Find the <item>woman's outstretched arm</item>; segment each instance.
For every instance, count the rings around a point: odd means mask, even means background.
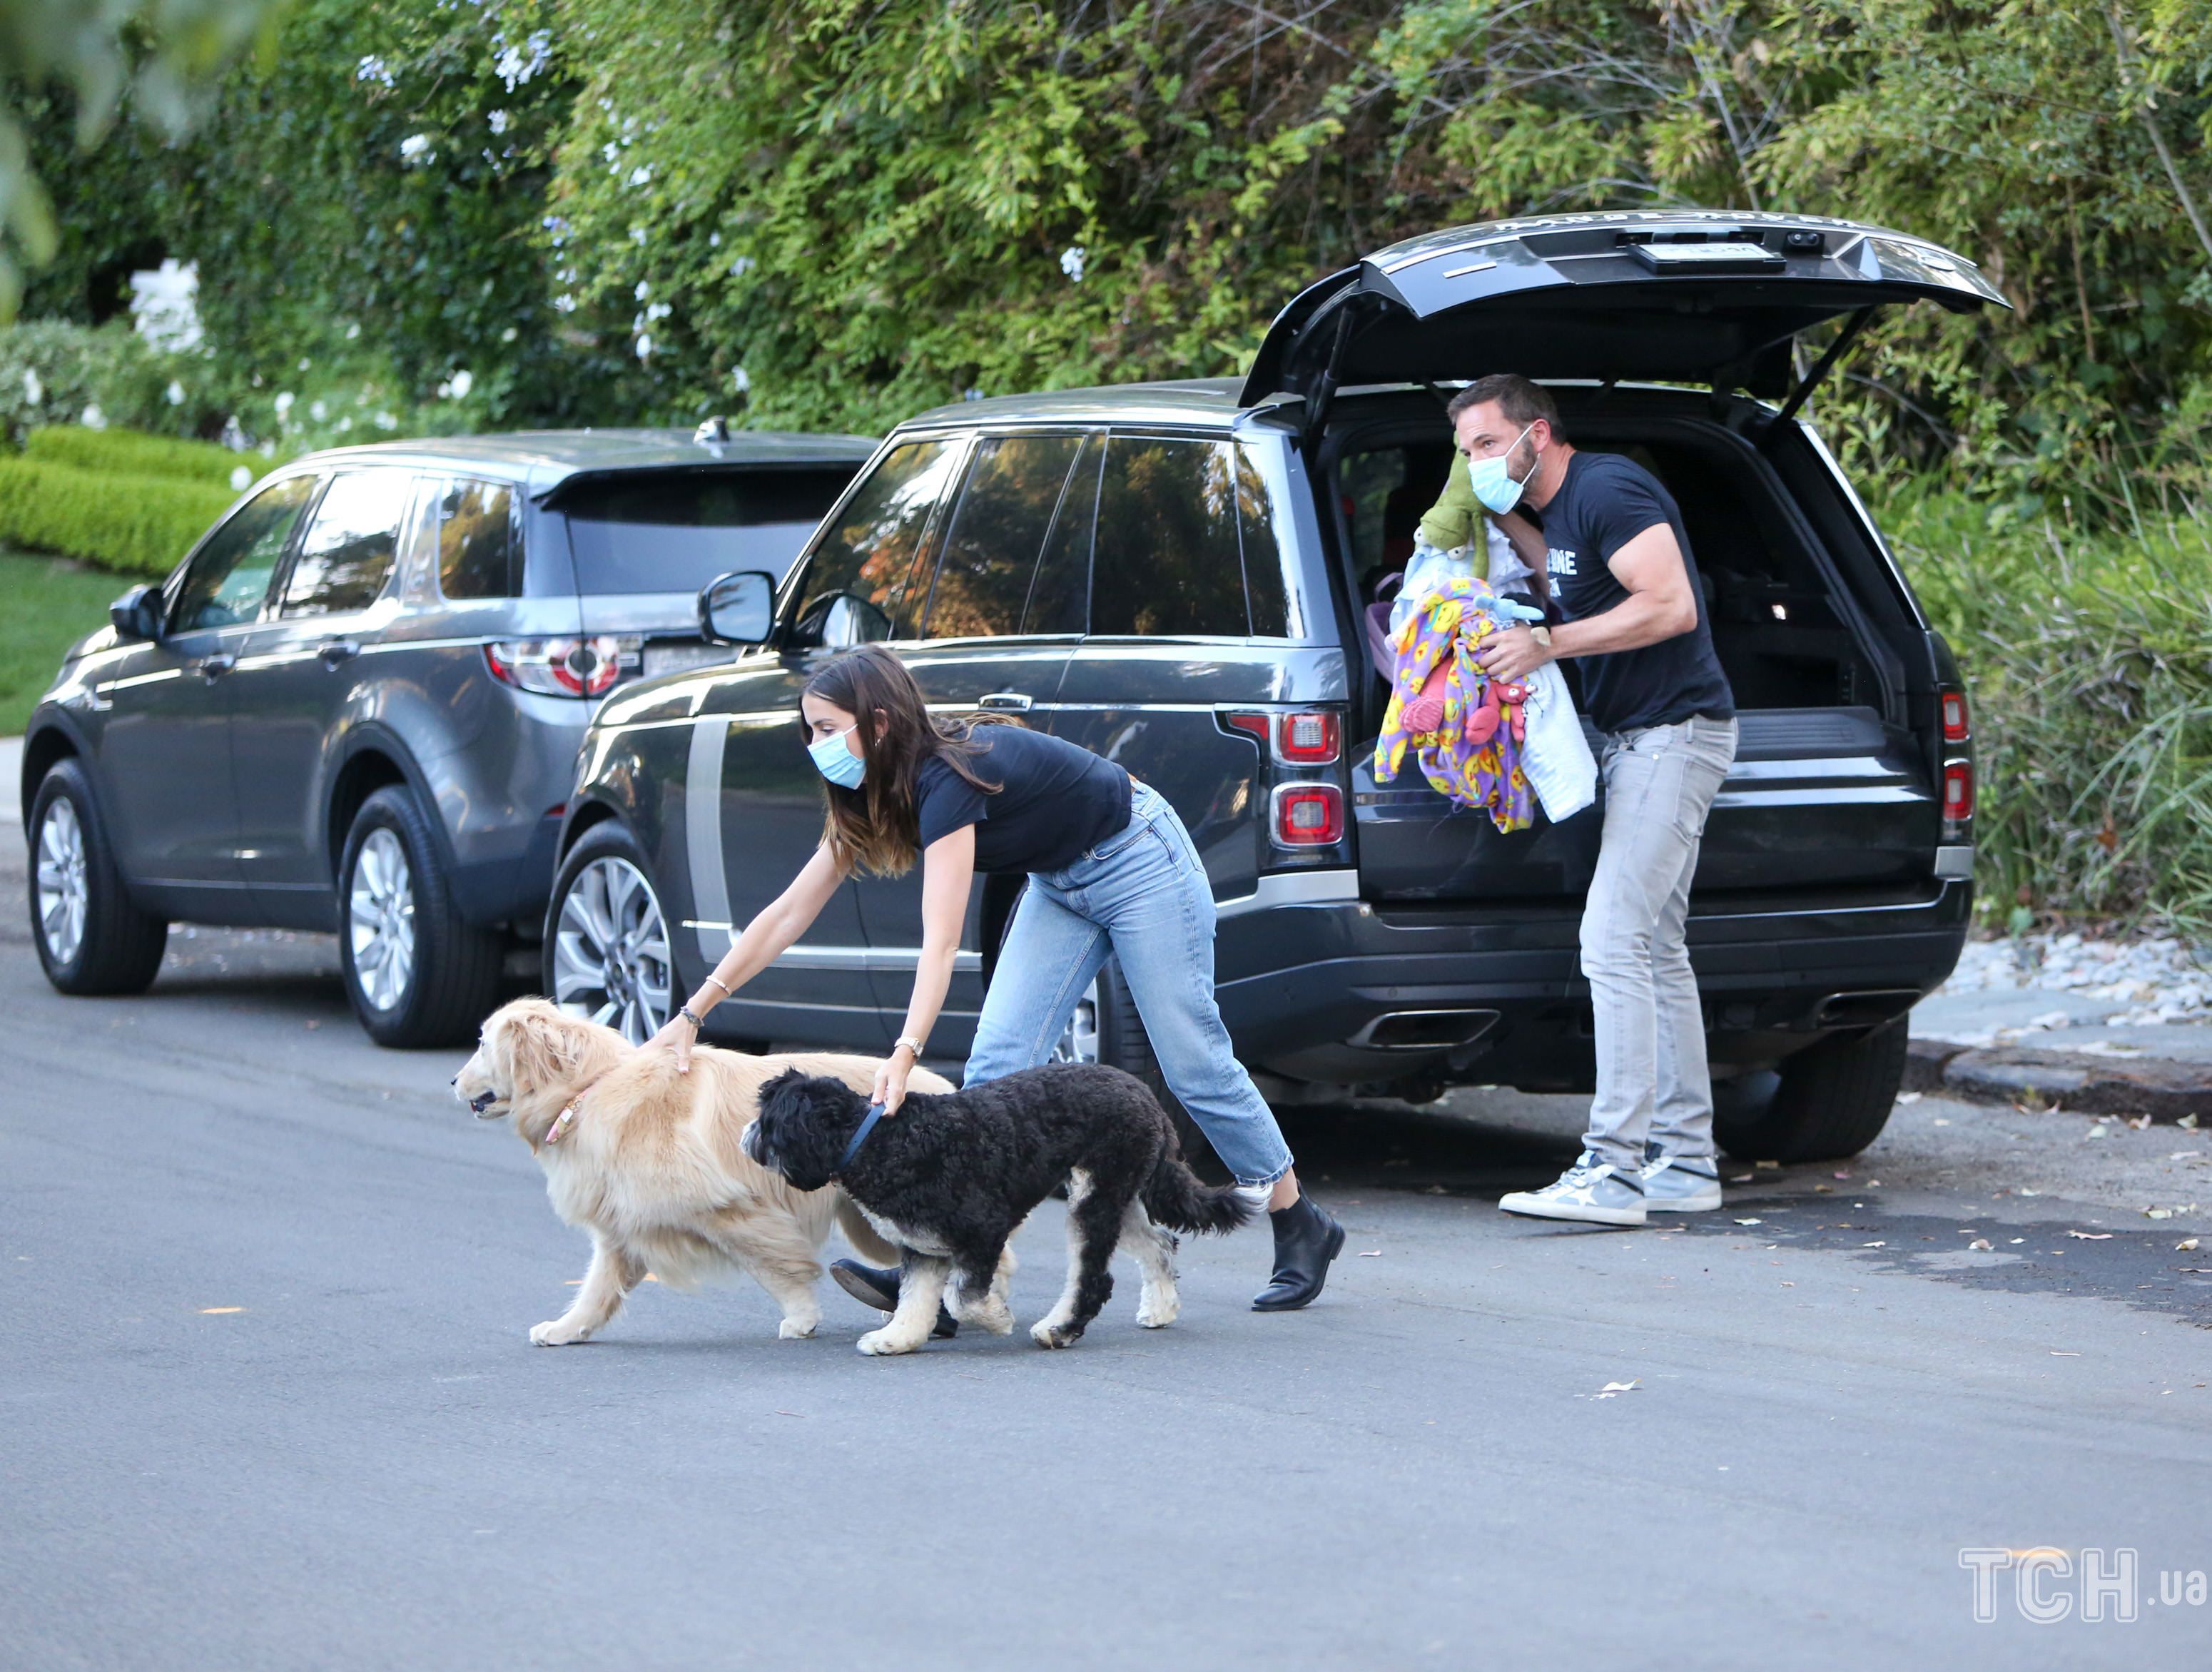
[[[975,830],[973,824],[961,827],[932,842],[923,854],[923,943],[902,1037],[878,1075],[873,1098],[883,1104],[886,1114],[896,1113],[906,1093],[907,1080],[943,1005],[955,964],[975,872]]]
[[[826,842],[821,844],[786,890],[752,919],[690,1000],[689,1008],[700,1018],[772,963],[810,927],[845,879]],[[672,1018],[649,1044],[672,1046],[676,1051],[680,1072],[688,1072],[690,1052],[696,1032],[680,1013]]]

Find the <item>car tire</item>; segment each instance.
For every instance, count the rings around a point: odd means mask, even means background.
[[[1176,1128],[1184,1160],[1210,1177],[1227,1177],[1202,1131],[1168,1088],[1139,1013],[1117,959],[1109,957],[1096,983],[1097,1060],[1127,1072],[1145,1084],[1169,1115]]]
[[[27,831],[32,870],[27,891],[33,938],[47,978],[55,989],[76,996],[125,995],[143,993],[153,982],[165,955],[168,921],[143,910],[130,898],[85,769],[79,760],[64,757],[48,769],[34,798]]]
[[[550,903],[541,957],[544,992],[564,1010],[616,1027],[635,1044],[652,1037],[684,1000],[676,990],[670,925],[645,854],[628,830],[614,819],[593,826],[577,841],[558,870]]]
[[[370,794],[356,812],[344,845],[338,872],[339,945],[346,992],[366,1032],[380,1045],[415,1049],[469,1043],[496,1001],[503,950],[497,933],[466,923],[454,904],[442,852],[416,797],[404,787],[387,786]]]
[[[1722,1147],[1740,1159],[1801,1163],[1844,1159],[1860,1153],[1879,1136],[1892,1113],[1904,1077],[1909,1036],[1907,1021],[1901,1018],[1868,1032],[1825,1040],[1784,1061],[1778,1071],[1753,1074],[1716,1087],[1716,1136]]]

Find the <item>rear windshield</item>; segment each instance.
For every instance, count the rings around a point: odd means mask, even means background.
[[[764,570],[781,580],[801,547],[854,474],[857,465],[723,473],[629,474],[563,494],[579,591],[586,594],[693,593],[720,575],[741,570]]]

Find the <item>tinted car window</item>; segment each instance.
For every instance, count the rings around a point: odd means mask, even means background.
[[[1235,449],[1226,442],[1115,435],[1108,443],[1096,526],[1090,631],[1097,635],[1244,636],[1249,630],[1239,544]]]
[[[1280,550],[1274,532],[1271,499],[1263,477],[1244,447],[1236,447],[1237,501],[1240,545],[1251,633],[1257,636],[1288,636],[1290,633],[1288,594]]]
[[[317,483],[313,477],[296,477],[270,486],[244,506],[204,544],[192,562],[170,612],[169,630],[183,631],[231,625],[256,617],[295,527]]]
[[[437,500],[437,548],[440,590],[447,599],[464,600],[514,597],[521,593],[521,555],[514,523],[512,490],[507,484],[472,480],[447,483]]]
[[[853,477],[850,465],[774,470],[627,473],[601,483],[583,484],[562,495],[578,587],[585,594],[696,592],[721,574],[760,569],[780,578]]]
[[[399,532],[413,478],[396,470],[343,473],[335,477],[318,505],[286,581],[281,614],[288,617],[350,611],[366,608],[381,594],[395,559]]]
[[[1085,630],[1089,611],[1091,556],[1100,477],[1105,449],[1104,437],[1094,435],[1087,440],[1070,477],[1037,570],[1024,617],[1023,633],[1032,635],[1079,635]]]
[[[932,639],[1012,635],[1020,632],[1042,549],[1060,502],[1082,437],[1042,435],[988,438],[980,442],[942,549],[927,608],[926,636]]]
[[[802,585],[803,604],[798,625],[802,637],[827,634],[841,643],[889,636],[906,600],[907,584],[932,514],[951,485],[963,447],[954,441],[905,443],[890,450],[822,535],[809,560]],[[857,600],[859,607],[836,605],[840,598]]]

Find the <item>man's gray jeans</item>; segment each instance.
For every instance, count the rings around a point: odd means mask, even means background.
[[[1668,1153],[1696,1159],[1713,1156],[1712,1096],[1699,997],[1684,941],[1688,897],[1707,814],[1736,752],[1737,723],[1693,718],[1679,723],[1636,729],[1607,737],[1601,763],[1606,791],[1601,853],[1580,926],[1581,965],[1593,993],[1597,1086],[1584,1146],[1604,1162],[1632,1173],[1643,1164],[1647,1138]]]

